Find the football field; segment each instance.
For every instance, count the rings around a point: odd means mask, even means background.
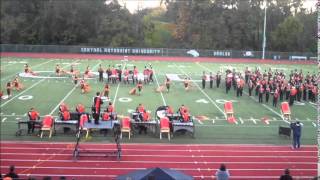
[[[105,70],[108,65],[126,67],[131,71],[135,65],[140,72],[151,65],[154,71],[154,82],[144,85],[141,95],[130,95],[129,91],[136,85],[120,83],[111,84],[110,100],[114,105],[119,116],[128,116],[141,102],[155,119],[155,110],[161,105],[171,105],[175,111],[183,104],[189,108],[191,115],[195,117],[195,138],[185,134],[175,135],[169,143],[204,143],[217,144],[221,143],[230,144],[291,144],[291,139],[278,135],[278,126],[289,126],[282,118],[279,101],[277,109],[272,106],[272,95],[269,102],[258,103],[258,96],[248,96],[248,88],[245,87],[243,97],[236,97],[236,92],[233,88],[227,95],[225,91],[224,72],[228,69],[235,69],[244,73],[246,67],[253,69],[259,67],[263,72],[269,68],[281,70],[288,74],[291,70],[300,69],[305,73],[312,73],[317,71],[317,66],[308,64],[284,64],[240,63],[196,62],[189,62],[167,61],[134,61],[130,60],[126,61],[102,59],[62,59],[40,58],[1,57],[1,89],[6,96],[5,86],[8,81],[12,81],[17,74],[24,87],[21,91],[13,90],[13,96],[7,99],[1,99],[1,140],[42,140],[38,137],[32,135],[14,136],[17,129],[16,121],[27,119],[26,114],[32,106],[39,111],[41,116],[49,114],[57,117],[59,104],[64,101],[73,112],[77,104],[81,103],[85,105],[87,112],[91,112],[92,99],[97,91],[102,92],[105,83],[99,82],[97,77],[87,80],[92,90],[86,94],[81,93],[80,87],[74,86],[72,79],[68,75],[56,76],[54,71],[57,63],[65,70],[69,70],[72,64],[82,75],[88,65],[93,72],[97,72],[100,63]],[[302,134],[302,144],[316,144],[316,119],[317,115],[316,104],[305,101],[294,104],[291,108],[292,120],[298,120],[304,124]],[[222,71],[222,80],[220,88],[217,88],[214,80],[214,86],[211,90],[208,81],[204,90],[201,86],[201,77],[203,72],[216,74],[218,70]],[[149,132],[148,134],[136,134],[129,140],[124,137],[123,142],[148,143],[168,143],[167,139],[160,139]],[[227,122],[224,115],[224,105],[225,101],[232,101],[237,122],[233,123]],[[58,133],[48,141],[75,141],[75,136],[68,134]],[[172,80],[170,92],[156,92],[157,88],[164,84],[166,75]],[[112,137],[95,134],[86,141],[100,142],[105,141],[112,141]],[[22,73],[26,62],[39,77],[23,77]],[[183,80],[186,76],[191,78],[191,88],[188,92],[184,89]],[[107,105],[107,100],[103,105],[104,110]]]

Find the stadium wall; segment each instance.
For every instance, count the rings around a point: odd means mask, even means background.
[[[121,47],[113,48],[115,47],[105,47],[83,46],[77,46],[55,45],[35,45],[13,44],[1,44],[0,52],[17,52],[26,53],[24,52],[33,53],[60,53],[83,54],[89,54],[112,55],[143,55],[154,56],[177,57],[192,57],[192,55],[187,53],[191,49],[179,49],[157,48],[143,48]],[[262,53],[261,51],[255,51],[221,50],[195,50],[199,53],[199,57],[206,57],[229,58],[234,58],[257,59],[261,59]],[[265,59],[282,60],[293,60],[312,61],[316,61],[316,53],[286,52],[266,52]]]

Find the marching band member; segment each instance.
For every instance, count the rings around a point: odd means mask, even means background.
[[[76,113],[77,111],[80,115],[81,114],[85,112],[85,106],[84,105],[80,103],[81,104],[77,104],[76,109]]]
[[[219,88],[221,80],[221,74],[219,70],[216,75],[216,87]]]
[[[190,87],[190,83],[189,78],[185,77],[184,82],[184,86],[186,91],[188,91]]]
[[[7,82],[6,87],[6,89],[8,97],[11,97],[12,95],[12,83],[11,82]]]
[[[104,88],[103,95],[104,96],[108,98],[109,98],[110,87],[109,84],[105,84]]]
[[[214,77],[211,71],[209,77],[210,83],[210,87],[212,90],[213,86],[213,81]]]
[[[138,82],[138,70],[136,66],[134,66],[133,73],[133,84],[136,82],[134,81]]]
[[[202,89],[206,89],[205,88],[207,77],[205,73],[205,71],[203,71],[202,80]]]
[[[21,82],[19,81],[18,76],[16,76],[12,83],[16,90],[19,91],[24,88],[23,87],[23,86]]]
[[[89,84],[86,82],[85,82],[84,78],[80,81],[80,85],[82,94],[90,92],[91,88]]]
[[[103,103],[102,99],[101,98],[100,92],[97,92],[95,97],[93,99],[93,107],[92,105],[93,109],[92,108],[93,112],[93,117],[95,121],[95,124],[99,124],[99,118],[100,114],[101,106]]]
[[[154,73],[151,65],[150,64],[149,75],[149,81],[152,82],[150,81],[154,82],[153,77],[153,73]]]
[[[127,84],[125,83],[129,84],[129,69],[128,71],[127,67],[125,67],[124,74],[124,84]]]
[[[33,133],[35,128],[35,121],[40,119],[39,111],[38,113],[35,109],[35,108],[32,107],[28,113],[29,120],[28,125],[28,134],[30,134],[30,130],[32,134]]]
[[[141,95],[142,87],[143,89],[143,84],[141,80],[139,80],[137,86],[139,94],[140,95]]]
[[[111,79],[113,84],[116,84],[117,80],[117,69],[113,67],[112,66],[111,73]]]
[[[166,78],[165,83],[166,89],[167,87],[167,92],[169,92],[170,88],[171,81],[170,80],[167,76]]]
[[[99,82],[103,82],[103,75],[104,71],[100,63],[99,66],[98,70],[99,76]]]
[[[147,67],[145,65],[145,68],[143,72],[144,78],[144,82],[145,84],[149,83],[149,71]]]

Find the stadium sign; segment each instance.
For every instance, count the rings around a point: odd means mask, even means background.
[[[113,48],[95,47],[84,47],[80,48],[80,50],[81,53],[86,53],[105,54],[126,54],[143,55],[158,55],[162,54],[162,49],[146,48]]]
[[[214,57],[231,57],[231,51],[213,51],[212,54]]]

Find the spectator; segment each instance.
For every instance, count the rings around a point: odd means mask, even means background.
[[[216,172],[215,177],[216,175],[216,180],[228,180],[230,176],[229,171],[227,170],[225,165],[223,164],[221,164],[220,167]]]
[[[19,179],[19,176],[14,172],[15,168],[12,164],[9,169],[9,173],[4,176],[5,177],[9,177],[13,179],[13,180],[18,179]]]
[[[285,169],[284,172],[284,174],[280,176],[280,179],[278,180],[293,180],[292,175],[291,177],[289,169]]]

